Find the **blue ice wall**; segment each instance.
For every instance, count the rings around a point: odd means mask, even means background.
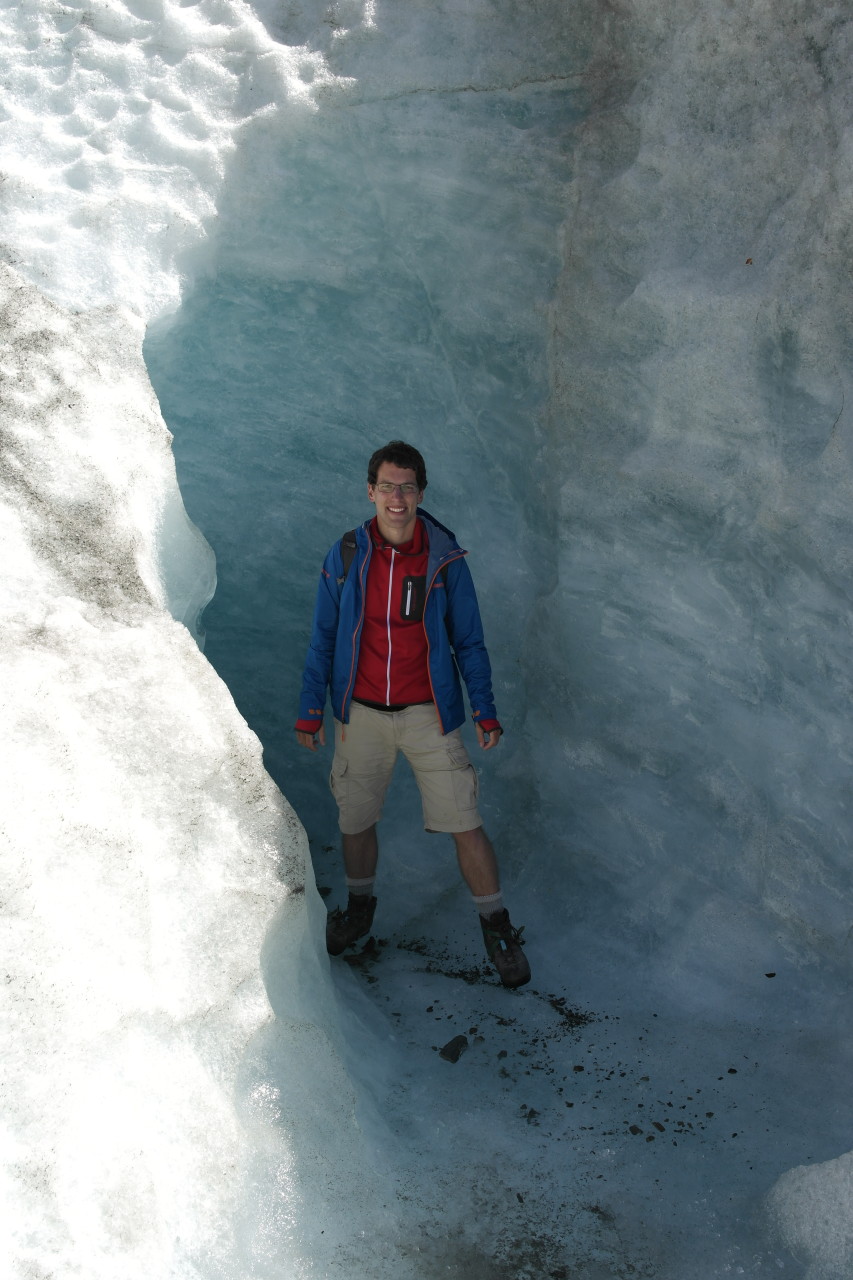
[[[527,22],[498,6],[485,27],[471,16],[396,8],[357,40],[340,41],[323,21],[276,12],[277,36],[314,42],[350,87],[249,126],[232,161],[205,271],[197,273],[179,314],[150,332],[146,356],[175,444],[188,509],[217,551],[220,588],[207,614],[208,654],[264,743],[269,768],[303,816],[316,845],[334,839],[334,815],[315,761],[298,757],[290,729],[319,561],[332,540],[365,515],[363,465],[376,444],[402,435],[424,450],[431,470],[426,503],[471,549],[506,728],[488,819],[527,885],[624,933],[628,948],[649,936],[675,966],[728,962],[728,931],[762,934],[761,954],[790,947],[847,971],[849,805],[850,436],[847,358],[851,330],[842,191],[848,178],[837,140],[851,105],[841,69],[849,37],[843,21],[782,11],[770,22],[696,3],[668,26],[647,13],[540,5]]]
[[[557,695],[535,760],[542,775],[561,740],[566,784],[548,828],[554,841],[571,830],[573,873],[593,879],[642,947],[661,948],[666,969],[689,973],[688,992],[710,980],[716,998],[744,981],[743,939],[753,939],[756,959],[780,953],[849,974],[851,912],[849,775],[853,750],[849,714],[851,682],[851,289],[847,270],[849,170],[838,140],[849,133],[853,101],[844,67],[852,36],[847,16],[808,6],[726,8],[697,3],[680,10],[669,30],[644,13],[629,48],[607,35],[616,57],[599,82],[602,107],[590,114],[573,155],[573,206],[565,227],[566,261],[554,310],[551,470],[559,476],[559,589],[537,617],[532,661]]]

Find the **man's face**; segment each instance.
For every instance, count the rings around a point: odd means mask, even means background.
[[[384,461],[378,468],[376,485],[368,484],[368,499],[375,504],[379,529],[385,539],[393,545],[408,541],[414,534],[418,507],[423,497],[423,491],[418,491],[415,470],[402,468]]]

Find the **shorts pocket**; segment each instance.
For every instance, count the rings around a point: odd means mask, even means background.
[[[476,809],[479,792],[479,776],[470,761],[465,767],[453,769],[452,777],[454,796],[457,809],[462,812]]]
[[[347,776],[349,762],[345,759],[341,759],[336,756],[333,760],[329,778],[329,785],[334,798],[340,805],[347,797],[349,780]]]
[[[465,745],[461,744],[448,747],[446,755],[447,763],[450,768],[454,770],[460,770],[472,767],[470,761]]]

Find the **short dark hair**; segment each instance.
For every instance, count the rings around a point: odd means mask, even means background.
[[[424,459],[418,450],[403,441],[396,440],[390,442],[374,452],[369,461],[368,468],[368,483],[374,486],[377,482],[378,470],[383,463],[389,463],[402,469],[412,469],[415,473],[418,490],[423,491],[427,485],[427,477]]]

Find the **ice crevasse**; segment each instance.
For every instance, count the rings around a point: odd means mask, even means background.
[[[142,357],[146,326],[178,311],[187,282],[203,280],[253,185],[235,194],[227,171],[251,130],[256,178],[264,140],[299,135],[327,155],[305,124],[351,103],[441,101],[449,147],[457,135],[456,105],[498,94],[496,114],[522,137],[532,112],[519,92],[577,91],[559,164],[537,135],[506,158],[519,211],[499,269],[489,264],[469,295],[441,255],[447,240],[374,190],[376,223],[415,279],[437,349],[450,334],[473,351],[482,313],[501,311],[501,360],[524,364],[540,325],[542,404],[515,403],[517,440],[496,440],[493,505],[540,557],[537,583],[509,557],[480,569],[487,586],[510,571],[524,606],[495,669],[526,748],[506,757],[505,790],[544,848],[573,833],[567,878],[588,894],[590,946],[610,884],[628,929],[613,962],[652,949],[677,1001],[702,970],[711,1003],[737,963],[771,945],[794,972],[845,975],[850,892],[843,795],[851,745],[846,719],[850,469],[847,348],[852,313],[848,274],[851,102],[845,84],[853,27],[842,6],[693,3],[533,3],[523,17],[490,0],[446,9],[359,0],[296,4],[96,2],[0,4],[0,311],[2,626],[3,1142],[3,1275],[26,1277],[432,1276],[413,1243],[420,1218],[452,1213],[452,1185],[431,1198],[379,1115],[384,1063],[359,1076],[353,1046],[369,1059],[381,1041],[368,1005],[342,1011],[322,944],[322,914],[302,824],[264,769],[260,745],[200,648],[200,613],[215,589],[213,554],[184,511],[167,430]],[[756,1272],[832,1280],[851,1273],[849,1137],[840,1131],[836,1158],[776,1171],[756,1193]],[[572,1196],[578,1275],[599,1280],[635,1257],[597,1198],[613,1149],[602,1144]],[[480,458],[494,443],[471,404],[504,388],[486,358],[469,385],[453,379],[447,420],[427,442],[437,451],[449,430],[463,457]],[[317,246],[314,281],[342,292],[383,236],[363,227]],[[647,1275],[686,1280],[683,1249],[676,1270],[653,1226],[642,1252]],[[694,1280],[731,1273],[732,1259],[708,1240],[697,1246]],[[472,201],[464,222],[501,244],[495,204]],[[528,905],[548,893],[553,864],[517,875]],[[457,1274],[529,1274],[454,1253]],[[428,184],[451,229],[457,217],[439,171]],[[267,266],[260,241],[241,248],[247,271]],[[308,270],[297,259],[267,264],[271,278]],[[544,530],[517,514],[544,497]],[[329,182],[332,229],[347,203]],[[759,1001],[747,991],[736,1014],[747,1022]],[[536,199],[546,187],[553,209],[540,224]],[[524,475],[527,413],[535,472]],[[625,1213],[639,1193],[626,1176]],[[539,681],[552,697],[526,700]]]

